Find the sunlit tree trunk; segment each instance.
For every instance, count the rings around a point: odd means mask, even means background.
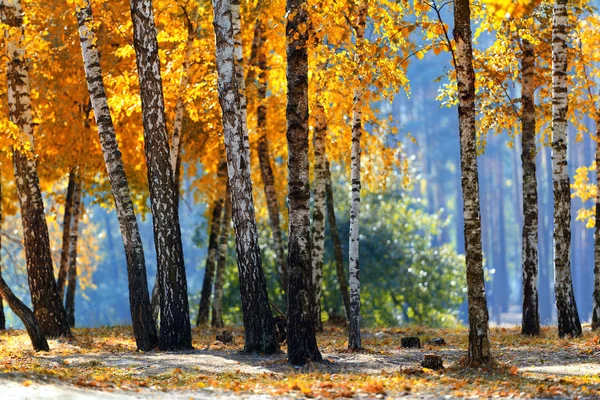
[[[205,325],[209,322],[210,301],[213,283],[213,277],[215,273],[215,268],[217,260],[217,255],[220,235],[220,231],[222,224],[224,199],[220,198],[213,202],[207,256],[204,275],[198,314],[196,326]]]
[[[280,209],[275,186],[275,177],[272,169],[266,129],[267,119],[266,92],[267,94],[267,64],[266,53],[264,43],[266,39],[264,30],[261,26],[260,21],[257,21],[254,34],[253,47],[256,54],[257,66],[259,70],[257,98],[258,98],[257,117],[258,147],[258,153],[259,165],[261,173],[267,205],[270,226],[273,236],[273,244],[277,260],[277,270],[283,291],[287,293],[288,275],[280,218]]]
[[[151,0],[130,0],[133,29],[133,39],[136,56],[136,61],[140,83],[140,92],[144,130],[145,152],[148,170],[148,178],[154,230],[154,238],[157,255],[157,266],[159,278],[160,304],[161,304],[159,346],[160,350],[192,349],[186,273],[184,261],[178,212],[175,202],[174,180],[169,158],[169,146],[166,127],[166,120],[158,51],[157,34]]]
[[[118,145],[105,91],[96,43],[97,38],[91,27],[93,22],[91,6],[88,0],[84,0],[83,6],[77,9],[81,47],[88,89],[93,108],[103,155],[114,199],[126,256],[129,287],[129,298],[133,329],[138,350],[147,351],[153,349],[158,345],[158,339],[151,312],[145,261],[141,238],[130,195],[128,184],[120,151]]]
[[[315,126],[313,136],[314,174],[313,208],[312,233],[311,237],[312,241],[311,258],[312,264],[312,281],[314,286],[315,324],[317,330],[322,331],[323,327],[321,319],[321,310],[320,305],[323,276],[323,266],[325,234],[326,198],[327,165],[325,144],[327,124],[326,119],[325,110],[318,98],[315,110]]]
[[[77,249],[78,241],[79,223],[82,212],[81,195],[82,197],[82,186],[81,179],[76,172],[76,179],[74,186],[72,220],[70,231],[69,243],[68,272],[68,283],[65,301],[65,308],[67,313],[67,317],[70,327],[75,327],[75,298],[77,279]]]
[[[269,354],[279,351],[279,346],[275,337],[274,321],[270,308],[258,241],[258,237],[250,176],[249,156],[243,132],[238,90],[235,76],[234,47],[234,35],[232,23],[230,0],[213,0],[214,20],[219,97],[222,113],[229,182],[231,192],[232,212],[236,237],[236,245],[245,335],[245,352],[257,351]]]
[[[360,319],[360,275],[359,252],[360,201],[361,181],[361,146],[362,124],[362,104],[361,87],[355,89],[353,107],[351,158],[351,194],[349,248],[349,274],[350,296],[350,315],[348,333],[348,349],[355,350],[361,348]],[[366,22],[366,4],[361,4],[358,13],[358,21],[355,28],[356,32],[356,47],[362,46]],[[360,65],[361,57],[357,55],[357,60]]]
[[[326,195],[327,213],[330,233],[334,249],[336,268],[336,272],[344,307],[346,318],[348,322],[350,318],[350,300],[348,283],[343,261],[343,255],[341,243],[337,226],[337,222],[335,212],[335,207],[333,195],[330,166],[328,161],[326,159]]]
[[[535,54],[533,44],[522,38],[523,57],[522,62],[522,133],[521,137],[522,149],[523,191],[523,214],[524,220],[522,234],[522,269],[523,289],[522,326],[521,333],[525,335],[538,335],[540,331],[540,322],[538,306],[538,202],[536,171],[536,128],[534,100],[535,86],[534,80]]]
[[[224,326],[222,308],[223,290],[225,275],[226,262],[228,246],[228,241],[230,233],[230,228],[232,211],[231,196],[228,189],[225,200],[225,206],[221,222],[219,243],[218,246],[217,268],[214,289],[214,296],[212,308],[212,320],[211,325],[216,328],[220,328]]]
[[[70,337],[71,333],[68,325],[65,311],[57,292],[56,282],[54,277],[49,237],[39,180],[35,155],[26,153],[17,145],[13,149],[13,159],[16,185],[21,211],[28,279],[34,312],[43,334],[49,337]],[[11,119],[30,142],[30,151],[34,153],[34,143],[29,79],[28,69],[23,45],[24,35],[23,14],[19,0],[7,0],[0,3],[0,18],[13,32],[7,33],[6,47],[8,58],[6,70],[7,74],[9,115]]]
[[[64,209],[63,228],[62,243],[61,256],[57,281],[57,288],[59,296],[61,300],[64,298],[64,291],[66,283],[69,266],[69,255],[70,231],[72,223],[75,178],[76,178],[75,168],[72,168],[69,173],[68,183]]]
[[[245,81],[242,35],[241,28],[241,7],[240,0],[231,0],[231,14],[234,45],[234,58],[235,78],[238,91],[239,101],[239,110],[241,121],[241,126],[243,134],[243,141],[245,150],[243,155],[247,157],[246,162],[250,164],[250,154],[249,137],[247,123],[247,103]]]
[[[312,282],[310,244],[310,197],[308,151],[309,147],[308,138],[309,131],[308,122],[308,53],[307,49],[308,33],[308,16],[306,0],[287,0],[286,11],[288,16],[286,28],[287,48],[287,106],[286,110],[288,151],[288,213],[289,217],[288,264],[289,276],[287,298],[288,328],[288,362],[294,365],[302,365],[309,361],[320,361],[322,358],[317,346],[314,319],[314,297],[312,293]]]
[[[596,120],[596,150],[595,157],[596,167],[597,189],[596,202],[595,225],[594,248],[594,280],[593,299],[592,322],[592,329],[597,330],[600,326],[600,116],[598,116]]]
[[[4,311],[4,307],[2,298],[0,295],[0,330],[6,330],[6,320]],[[2,231],[3,216],[2,209],[2,180],[0,174],[0,232]],[[0,256],[0,278],[2,278],[2,270],[3,262]],[[1,255],[2,243],[2,234],[0,233],[0,253]]]
[[[567,91],[567,29],[568,21],[567,0],[556,0],[554,6],[554,13],[552,35],[552,139],[552,152],[554,193],[554,235],[555,257],[554,263],[555,273],[555,288],[556,304],[558,312],[558,329],[560,338],[566,335],[580,336],[582,332],[573,290],[570,261],[571,240],[570,217],[570,183],[567,164],[567,112],[568,108]]]
[[[481,225],[476,146],[475,111],[475,77],[473,67],[472,39],[471,34],[469,0],[455,0],[454,21],[454,38],[456,43],[455,58],[455,65],[457,77],[459,103],[458,108],[459,123],[463,202],[467,282],[468,290],[469,338],[468,363],[474,365],[491,363],[491,358],[489,338],[489,317],[486,300],[483,265],[481,234]]]

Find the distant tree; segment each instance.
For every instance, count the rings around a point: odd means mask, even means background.
[[[466,268],[468,292],[469,334],[468,364],[489,364],[492,359],[490,351],[489,334],[489,316],[487,307],[484,280],[478,176],[476,144],[475,111],[475,76],[473,66],[473,55],[469,0],[455,0],[454,5],[454,37],[456,45],[454,64],[457,78],[459,103],[458,108],[460,141],[461,159],[461,174],[463,197],[464,201],[463,206],[466,255]]]
[[[68,283],[65,301],[65,308],[67,313],[67,317],[70,327],[75,327],[75,296],[77,284],[77,254],[78,254],[77,250],[79,234],[79,222],[83,205],[81,201],[82,193],[82,183],[81,178],[77,172],[74,185],[73,206],[69,240]]]
[[[221,222],[220,233],[217,258],[216,273],[214,288],[214,297],[212,307],[212,318],[211,323],[212,327],[220,328],[224,326],[223,319],[223,290],[225,275],[226,260],[228,247],[228,242],[231,226],[231,217],[232,213],[231,196],[228,189],[226,194],[225,205]]]

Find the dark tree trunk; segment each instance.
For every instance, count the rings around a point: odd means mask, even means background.
[[[177,205],[175,199],[173,172],[170,164],[165,112],[155,23],[151,0],[130,0],[136,61],[140,83],[140,91],[149,187],[154,230],[154,238],[157,255],[161,311],[160,322],[159,349],[164,350],[192,349],[191,329],[187,291],[187,283]]]
[[[232,211],[231,196],[229,190],[227,190],[225,201],[225,207],[222,220],[221,219],[220,235],[218,249],[218,255],[216,275],[214,289],[214,296],[212,308],[212,326],[218,328],[224,327],[222,311],[222,305],[223,291],[227,252],[228,248],[228,241],[230,233],[230,228]]]
[[[2,180],[0,174],[0,253],[1,255],[2,243],[2,226],[3,222],[2,203]],[[4,311],[4,307],[2,297],[0,297],[0,330],[6,330],[6,320]],[[2,278],[2,261],[0,256],[0,278]]]
[[[596,198],[595,228],[594,245],[594,282],[592,308],[592,329],[597,330],[600,326],[600,115],[596,121],[596,137],[597,137],[595,158],[596,164],[597,193]]]
[[[308,30],[308,16],[306,0],[287,0],[286,10],[289,17],[286,27],[287,47],[287,106],[286,110],[288,151],[288,209],[289,219],[288,266],[289,280],[287,298],[288,326],[288,362],[294,365],[302,365],[309,361],[320,361],[322,358],[317,345],[314,321],[314,299],[311,288],[312,279],[310,249],[310,197],[308,151],[309,147],[308,138],[308,54],[307,50]]]
[[[536,170],[536,127],[534,102],[535,86],[534,80],[535,54],[533,45],[523,38],[522,43],[523,50],[522,67],[522,132],[521,139],[522,143],[523,195],[523,216],[524,220],[522,235],[522,277],[523,281],[522,334],[534,336],[540,334],[540,321],[538,305],[538,202]]]
[[[326,194],[327,212],[329,227],[334,249],[336,268],[336,272],[344,307],[346,319],[349,321],[350,304],[349,290],[346,272],[344,267],[343,258],[343,253],[336,220],[335,209],[332,186],[330,166],[328,161],[326,161]]]
[[[74,189],[76,177],[75,168],[72,168],[69,173],[68,183],[64,209],[62,245],[61,256],[57,281],[57,288],[59,296],[61,300],[64,298],[64,293],[69,266],[69,254],[70,232],[72,223],[72,219],[74,196]]]
[[[255,47],[257,62],[259,71],[258,80],[258,89],[257,93],[258,101],[257,113],[258,153],[259,163],[264,189],[266,199],[270,225],[273,236],[273,242],[277,260],[277,269],[281,285],[284,292],[287,292],[288,276],[283,239],[283,235],[280,220],[280,209],[275,186],[275,177],[272,169],[266,129],[267,121],[267,108],[266,104],[267,82],[267,65],[266,52],[264,47],[265,37],[265,33],[258,21],[255,30],[255,40],[252,42]]]
[[[82,211],[81,197],[82,193],[81,179],[76,173],[76,180],[74,184],[72,222],[70,230],[69,244],[68,281],[67,291],[65,301],[65,308],[67,313],[67,317],[70,327],[75,327],[75,298],[77,279],[77,251],[79,224]]]
[[[554,197],[554,233],[555,259],[554,263],[555,273],[555,293],[558,316],[558,329],[560,337],[569,336],[581,336],[582,331],[573,290],[570,259],[571,255],[571,221],[570,180],[568,172],[567,149],[567,120],[568,102],[567,95],[568,91],[567,82],[567,46],[568,4],[567,0],[556,0],[554,6],[554,12],[552,34],[552,71],[553,75],[552,84],[552,150]]]
[[[456,44],[456,54],[455,65],[457,76],[459,104],[458,109],[459,120],[463,205],[466,254],[466,267],[468,291],[469,325],[469,340],[468,363],[472,365],[487,364],[491,362],[491,358],[489,338],[489,317],[486,300],[484,280],[478,177],[476,145],[475,106],[475,76],[473,68],[472,38],[471,33],[469,0],[455,0],[454,21],[454,36]]]
[[[205,325],[209,322],[210,299],[212,293],[213,279],[215,272],[221,225],[222,226],[224,199],[220,198],[213,202],[208,249],[203,282],[196,326]]]
[[[249,153],[247,148],[242,126],[242,120],[235,74],[233,24],[232,26],[231,0],[213,0],[214,20],[213,24],[215,28],[219,99],[222,112],[230,192],[231,190],[232,213],[236,237],[237,262],[238,266],[245,333],[245,352],[257,351],[268,354],[276,352],[280,349],[275,337],[274,319],[270,310],[265,278],[262,267],[252,194],[252,183],[250,177]]]
[[[89,0],[84,0],[83,7],[77,9],[77,15],[82,53],[88,89],[93,108],[103,155],[109,178],[114,199],[126,257],[129,288],[129,297],[130,311],[137,348],[142,351],[148,351],[154,349],[158,343],[158,339],[151,312],[145,261],[141,238],[130,195],[128,184],[120,151],[118,145],[105,91],[98,52],[95,43],[97,39],[92,27],[93,21],[92,12]]]
[[[31,340],[32,346],[35,351],[49,351],[49,347],[46,339],[33,312],[20,300],[16,297],[2,277],[0,275],[0,295],[7,303],[13,312],[20,318],[24,325]]]
[[[54,277],[48,231],[37,169],[36,159],[23,153],[20,148],[14,146],[13,157],[17,190],[21,212],[29,286],[35,315],[38,321],[43,334],[50,337],[71,337],[65,311],[57,292],[56,282]],[[31,143],[30,149],[34,153],[34,142],[28,69],[23,44],[24,35],[23,16],[20,1],[4,2],[0,4],[0,14],[2,21],[15,30],[7,39],[8,57],[7,70],[9,117]]]

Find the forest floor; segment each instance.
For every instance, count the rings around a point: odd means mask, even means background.
[[[243,332],[236,328],[234,343],[226,345],[214,340],[218,331],[194,329],[194,351],[176,353],[136,352],[131,327],[92,329],[75,329],[73,341],[50,340],[51,352],[34,353],[24,331],[7,331],[0,334],[0,393],[11,398],[101,399],[168,398],[178,399],[231,398],[240,396],[259,399],[280,397],[297,398],[307,397],[328,398],[351,397],[366,398],[403,397],[436,398],[468,397],[565,398],[600,396],[600,338],[587,327],[583,337],[575,339],[557,339],[556,328],[544,328],[541,338],[521,337],[518,329],[496,328],[491,333],[493,355],[498,363],[492,369],[470,369],[461,367],[461,359],[466,354],[467,329],[436,329],[417,327],[368,330],[363,331],[364,352],[347,353],[344,328],[327,327],[318,339],[325,361],[298,368],[287,365],[285,353],[267,357],[254,354],[243,354]],[[443,357],[445,369],[439,372],[420,367],[423,356],[432,352]],[[419,336],[424,346],[419,349],[403,349],[400,340],[406,336]],[[440,346],[426,344],[431,338],[442,337],[447,344]]]

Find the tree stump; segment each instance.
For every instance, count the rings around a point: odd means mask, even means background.
[[[404,348],[421,348],[421,343],[419,337],[405,337],[401,339],[401,346]]]
[[[421,364],[422,367],[434,370],[444,369],[442,357],[434,354],[426,354],[425,356],[424,354],[424,359]]]
[[[216,340],[224,344],[231,343],[233,343],[233,333],[230,331],[224,330],[221,335],[217,335],[216,338]]]
[[[428,344],[438,346],[446,345],[446,343],[444,339],[442,338],[433,338],[428,341]]]

